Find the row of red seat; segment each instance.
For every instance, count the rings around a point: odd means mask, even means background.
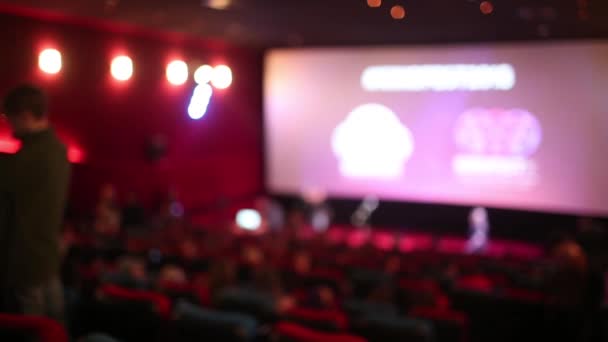
[[[283,320],[273,326],[273,335],[283,336],[297,342],[328,342],[332,341],[357,342],[366,341],[363,338],[349,334],[349,325],[347,315],[341,311],[305,308],[293,308],[283,314]],[[172,319],[171,312],[171,303],[169,298],[159,293],[154,292],[122,288],[115,285],[107,284],[100,287],[99,292],[102,296],[100,300],[136,302],[149,303],[162,319],[167,320]],[[468,317],[464,314],[444,308],[416,307],[410,311],[409,316],[457,326],[460,332],[460,342],[468,341]],[[319,331],[309,327],[308,324],[330,324],[338,328],[337,332]]]
[[[5,314],[0,313],[0,338],[4,332],[11,334],[11,338],[16,338],[13,336],[18,336],[26,340],[34,340],[40,342],[67,342],[69,341],[67,332],[62,325],[55,321],[44,317],[39,317],[19,315]]]
[[[531,248],[533,253],[515,253],[521,246],[525,251],[528,246],[504,242],[500,254],[470,255],[464,254],[465,239],[439,238],[424,234],[397,234],[384,231],[361,231],[335,227],[323,236],[305,237],[296,243],[292,249],[280,248],[271,237],[239,235],[230,237],[225,241],[208,249],[203,249],[207,237],[195,236],[192,242],[202,248],[194,256],[182,253],[173,242],[189,238],[176,236],[168,240],[140,238],[126,240],[126,249],[118,253],[132,253],[148,257],[153,250],[172,262],[181,260],[187,265],[200,261],[211,262],[228,258],[244,266],[248,262],[242,252],[251,246],[258,248],[265,257],[263,262],[288,274],[297,274],[291,261],[298,252],[304,251],[312,256],[315,264],[305,277],[323,279],[325,283],[341,284],[350,281],[351,274],[345,270],[366,269],[384,272],[386,264],[395,259],[399,261],[398,266],[390,271],[391,278],[399,288],[413,298],[428,296],[433,299],[424,303],[416,303],[397,309],[409,317],[418,317],[440,324],[448,324],[457,327],[459,339],[463,341],[467,339],[470,321],[467,315],[451,305],[452,293],[436,278],[420,275],[432,268],[443,269],[450,264],[456,265],[458,270],[450,287],[495,295],[497,289],[504,298],[518,298],[525,301],[542,302],[542,294],[529,289],[520,288],[501,272],[484,273],[482,265],[488,261],[494,264],[524,270],[530,265],[528,261],[541,255],[540,249]],[[329,341],[348,336],[351,326],[348,315],[339,307],[328,309],[312,309],[308,307],[297,307],[283,314],[274,330],[285,334],[302,332],[301,341],[330,336]],[[192,283],[184,284],[161,284],[157,292],[128,289],[109,284],[101,286],[98,292],[102,297],[120,301],[148,303],[162,319],[171,321],[172,309],[171,293],[182,292],[198,298],[197,302],[207,307],[211,301],[208,289]],[[331,322],[339,333],[315,332],[314,325],[321,322]],[[83,274],[92,278],[99,276],[98,271],[85,269]],[[510,259],[497,259],[498,256],[512,255]],[[197,274],[190,273],[191,279]],[[294,328],[294,324],[304,325]]]
[[[336,245],[341,244],[345,244],[352,248],[358,248],[367,243],[371,243],[375,247],[384,251],[388,251],[396,249],[401,252],[432,251],[449,254],[462,254],[466,249],[467,239],[459,237],[437,237],[431,234],[412,231],[398,232],[387,230],[375,229],[371,231],[361,230],[349,227],[334,226],[328,230],[327,235],[328,241]],[[518,241],[514,241],[497,239],[492,239],[488,244],[486,249],[482,254],[488,257],[499,258],[509,256],[521,259],[530,260],[534,260],[543,256],[543,249],[535,245]]]
[[[411,230],[401,231],[376,229],[372,230],[364,230],[351,227],[333,226],[324,235],[328,245],[336,246],[341,245],[356,249],[368,244],[383,252],[398,251],[403,253],[420,252],[430,252],[455,255],[466,253],[467,238],[448,236],[438,236]],[[523,242],[500,239],[491,239],[485,249],[480,255],[492,258],[503,258],[508,257],[528,261],[540,259],[544,254],[543,248],[537,245]],[[127,250],[134,252],[147,250],[154,246],[148,238],[127,238],[126,243]],[[80,245],[94,245],[93,239],[80,236],[74,242]],[[308,240],[319,236],[308,230],[303,230],[308,233],[301,233],[297,236],[302,240]],[[174,253],[177,248],[163,241],[163,253]],[[176,240],[180,239],[180,234],[171,234],[170,237]]]

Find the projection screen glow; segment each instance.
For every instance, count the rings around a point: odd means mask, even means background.
[[[296,194],[311,188],[321,188],[332,196],[360,198],[370,195],[385,199],[591,214],[608,216],[608,94],[608,42],[567,43],[447,47],[302,49],[274,50],[267,55],[265,69],[265,115],[267,182],[272,192]]]

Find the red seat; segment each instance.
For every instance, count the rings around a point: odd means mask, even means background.
[[[433,308],[425,307],[415,307],[410,310],[410,315],[421,318],[425,318],[433,320],[441,320],[452,321],[462,325],[468,325],[468,319],[465,313],[457,312],[457,311]]]
[[[372,237],[372,242],[373,246],[379,250],[384,251],[389,251],[395,248],[396,242],[395,236],[392,232],[381,231],[379,232],[373,232]]]
[[[398,247],[400,251],[405,253],[409,252],[420,251],[427,251],[432,249],[434,244],[434,239],[432,235],[424,234],[407,234],[397,243],[399,243]]]
[[[517,259],[526,260],[530,261],[540,259],[543,255],[543,250],[541,247],[531,244],[524,243],[520,242],[506,242],[507,255],[514,257]]]
[[[62,325],[55,321],[44,317],[24,316],[20,315],[0,314],[0,329],[6,331],[13,331],[19,333],[24,333],[35,336],[35,341],[46,342],[68,342],[68,336]]]
[[[526,302],[530,302],[539,303],[544,301],[545,297],[543,293],[536,291],[524,289],[508,287],[504,289],[504,293],[507,298],[513,299]]]
[[[456,287],[467,290],[470,290],[487,293],[494,291],[494,285],[491,279],[484,275],[471,275],[459,278],[456,283]]]
[[[437,246],[437,250],[439,253],[452,254],[461,254],[465,252],[467,242],[466,239],[460,238],[446,237],[440,239]]]
[[[325,333],[306,328],[297,324],[282,322],[276,324],[274,328],[274,333],[280,338],[278,339],[284,338],[294,342],[366,342],[364,338],[352,335],[345,334]]]
[[[341,227],[331,227],[328,231],[326,235],[327,242],[331,245],[338,245],[343,244],[347,236],[347,230]]]
[[[439,284],[435,281],[427,279],[413,279],[403,278],[399,280],[399,288],[403,290],[404,292],[409,294],[411,300],[410,304],[419,305],[425,304],[440,308],[448,308],[450,305],[449,297],[443,292]]]
[[[434,294],[442,292],[440,286],[436,281],[427,279],[415,279],[403,278],[399,280],[399,287],[407,291],[414,292],[429,292]]]
[[[136,290],[127,289],[111,284],[101,286],[99,294],[112,298],[129,301],[146,302],[151,303],[160,316],[166,319],[170,318],[171,312],[171,301],[165,296],[156,292]]]
[[[139,253],[147,251],[149,247],[149,243],[148,241],[144,239],[134,238],[128,238],[126,244],[126,250],[132,253]]]
[[[349,232],[347,237],[346,240],[347,245],[351,248],[356,249],[360,248],[368,242],[370,237],[370,233],[369,232],[365,230],[361,230],[357,229],[358,230],[353,230]]]
[[[507,243],[506,245],[504,241],[490,241],[487,246],[483,254],[488,257],[493,258],[499,259],[504,257],[507,253]]]
[[[340,330],[348,330],[348,322],[347,318],[345,314],[339,311],[333,310],[324,310],[304,308],[294,308],[286,313],[287,317],[295,319],[301,322],[306,322],[330,324],[336,328]]]
[[[98,280],[103,272],[106,266],[101,262],[94,262],[87,265],[82,265],[78,266],[80,276],[82,280],[94,282]]]
[[[448,336],[449,332],[441,331],[437,332],[441,334],[444,333],[449,340],[453,340],[458,339],[462,342],[468,341],[469,320],[466,314],[447,309],[423,307],[414,307],[409,311],[410,316],[430,320],[435,323],[436,329],[441,330],[445,330],[450,329],[445,325],[452,325],[457,328],[459,337],[453,336]]]
[[[167,282],[163,282],[159,284],[160,291],[161,289],[163,293],[167,292],[175,294],[186,294],[190,295],[194,297],[198,300],[201,305],[208,306],[211,304],[211,297],[209,289],[207,287],[194,284],[186,283],[186,284]]]

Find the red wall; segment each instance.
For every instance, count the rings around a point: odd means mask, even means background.
[[[122,194],[132,189],[149,203],[156,194],[170,187],[174,188],[187,208],[202,208],[212,203],[222,196],[233,199],[246,198],[262,191],[262,128],[261,81],[262,58],[259,52],[188,40],[169,39],[151,34],[110,32],[84,26],[0,14],[0,93],[21,82],[35,82],[46,89],[51,99],[51,118],[60,134],[67,143],[81,148],[86,154],[86,161],[74,167],[71,203],[77,209],[88,208],[94,203],[99,186],[106,182],[115,183]],[[215,92],[206,116],[197,121],[191,120],[185,112],[194,87],[193,81],[181,87],[169,86],[163,73],[167,61],[175,57],[181,57],[191,65],[225,63],[233,68],[234,82],[230,89]],[[63,68],[60,74],[50,77],[44,75],[37,69],[37,54],[43,47],[55,47],[63,53]],[[109,62],[118,52],[130,55],[134,62],[134,77],[121,85],[109,76]],[[144,149],[146,139],[157,134],[165,135],[169,149],[164,160],[155,163],[145,160]],[[6,127],[0,127],[0,137],[6,131]]]

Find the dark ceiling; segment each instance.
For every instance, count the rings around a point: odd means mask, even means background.
[[[77,16],[131,24],[157,30],[179,32],[201,37],[217,39],[242,45],[262,48],[291,45],[361,45],[490,41],[556,39],[608,38],[608,0],[491,0],[494,10],[490,15],[483,15],[480,10],[480,0],[383,0],[380,8],[369,8],[366,0],[125,0],[0,0],[0,5],[37,8]],[[390,17],[390,8],[397,4],[404,6],[407,12],[405,19],[397,21]]]

